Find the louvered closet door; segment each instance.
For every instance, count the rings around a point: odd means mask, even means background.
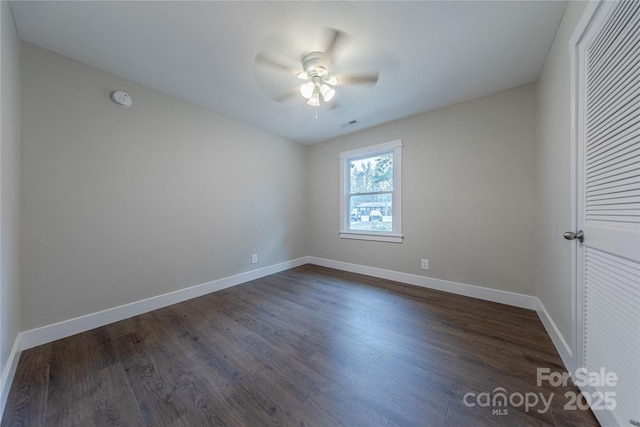
[[[599,372],[602,368],[618,375],[618,383],[615,387],[595,386],[596,392],[614,392],[616,404],[613,415],[619,426],[640,426],[640,1],[635,1],[603,2],[581,48],[580,71],[578,149],[578,227],[584,231],[584,241],[578,248],[578,286],[582,286],[582,353],[584,366],[591,372]]]

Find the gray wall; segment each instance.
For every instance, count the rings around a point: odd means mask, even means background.
[[[567,340],[571,340],[569,246],[557,237],[569,226],[569,88],[568,39],[585,4],[571,1],[538,82],[357,133],[311,147],[300,146],[31,45],[22,44],[22,244],[22,331],[305,255],[321,257],[539,296]],[[404,144],[403,217],[405,240],[402,244],[339,240],[338,154],[342,151],[401,138]],[[15,248],[16,205],[9,200],[16,195],[4,174],[16,173],[15,153],[20,131],[4,123],[19,123],[19,113],[5,112],[5,102],[18,105],[17,83],[9,97],[4,81],[19,79],[16,60],[10,68],[3,55],[17,55],[16,31],[8,31],[3,7],[2,125],[3,247]],[[18,329],[17,272],[4,264],[15,265],[15,250],[3,251],[2,355],[4,359]],[[107,97],[114,89],[125,89],[134,96],[134,106],[127,110],[116,106]],[[430,258],[431,271],[419,270],[419,258]],[[258,252],[261,263],[251,266],[249,255]],[[538,208],[538,233],[533,232]]]
[[[558,327],[566,342],[571,346],[573,341],[572,310],[572,303],[574,296],[571,291],[571,245],[561,237],[563,232],[571,229],[571,181],[570,170],[571,160],[570,153],[571,149],[570,130],[571,124],[570,69],[569,40],[587,4],[586,2],[569,2],[538,82],[536,166],[539,210],[536,285],[537,295]]]
[[[22,43],[21,254],[22,330],[26,330],[143,299],[307,255],[306,230],[307,147],[279,138],[35,46]],[[128,91],[133,97],[133,106],[127,109],[113,104],[108,95],[115,89]],[[250,254],[259,253],[259,265],[250,265]]]
[[[1,43],[0,129],[0,171],[1,175],[0,226],[1,245],[0,250],[0,372],[6,368],[7,361],[20,327],[19,248],[18,230],[19,226],[19,157],[20,135],[20,45],[8,1],[0,1]]]
[[[313,146],[310,151],[310,184],[309,201],[311,222],[310,255],[318,257],[416,274],[463,283],[534,295],[535,185],[535,84],[528,84],[517,88],[377,127]],[[403,139],[402,207],[404,243],[399,244],[339,239],[339,152],[388,141]],[[431,268],[428,272],[419,269],[421,257],[430,259]]]

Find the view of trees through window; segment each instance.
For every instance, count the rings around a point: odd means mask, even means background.
[[[393,217],[392,205],[393,201],[393,152],[383,154],[356,160],[349,160],[350,176],[349,198],[350,230],[377,231],[392,231]]]

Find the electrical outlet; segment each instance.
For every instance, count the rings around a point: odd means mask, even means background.
[[[258,255],[256,254],[252,254],[251,257],[251,263],[253,264],[257,264],[258,262]]]
[[[425,270],[429,270],[429,260],[427,259],[422,259],[421,262],[421,269]]]

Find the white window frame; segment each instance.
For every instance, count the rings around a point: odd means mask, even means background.
[[[340,153],[340,229],[339,234],[340,238],[399,243],[403,241],[401,222],[401,149],[403,145],[401,139]],[[393,153],[393,183],[394,189],[392,194],[393,226],[392,231],[362,231],[349,229],[350,221],[349,203],[350,189],[350,172],[349,167],[350,161],[366,158],[389,152]]]

